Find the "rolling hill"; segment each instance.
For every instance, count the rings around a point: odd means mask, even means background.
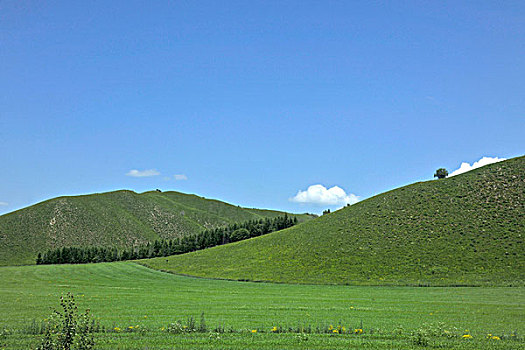
[[[17,211],[0,216],[0,265],[31,264],[35,262],[36,253],[52,248],[67,246],[114,246],[125,247],[135,244],[148,242],[160,238],[173,238],[188,234],[197,233],[204,229],[250,220],[283,215],[283,212],[267,210],[242,208],[219,201],[177,192],[164,192],[152,191],[139,194],[131,191],[122,190],[108,193],[61,197],[45,201]],[[307,220],[312,217],[303,213],[296,215],[300,221]]]
[[[523,285],[525,280],[524,251],[523,239],[525,234],[525,156],[486,166],[451,178],[416,183],[384,193],[311,221],[261,237],[183,255],[142,261],[147,266],[176,273],[214,278],[295,283],[371,285]]]

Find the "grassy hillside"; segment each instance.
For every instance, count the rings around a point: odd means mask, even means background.
[[[0,216],[0,265],[33,263],[37,253],[52,248],[67,246],[85,246],[92,245],[115,246],[128,246],[161,238],[172,238],[187,234],[199,232],[204,229],[239,222],[267,217],[273,217],[284,214],[282,212],[242,208],[218,201],[176,192],[159,192],[155,191],[138,194],[134,192],[122,190],[113,192],[80,196],[61,197],[49,200],[15,212]],[[308,219],[308,215],[297,215],[300,221]]]
[[[523,288],[390,288],[254,283],[246,283],[182,277],[151,270],[130,262],[115,263],[4,267],[0,267],[0,346],[3,341],[7,349],[26,349],[35,348],[41,335],[34,335],[32,324],[48,318],[53,308],[57,308],[60,295],[71,292],[75,295],[80,311],[89,308],[97,321],[111,331],[117,326],[122,332],[97,333],[97,349],[414,349],[425,348],[413,344],[413,332],[421,332],[430,344],[426,348],[455,349],[523,349],[523,333],[525,329],[524,309],[525,297]],[[203,311],[210,329],[221,325],[228,331],[217,336],[215,332],[172,334],[167,332],[167,326],[177,320],[186,323],[189,316],[196,317],[198,322]],[[324,327],[344,325],[349,331],[362,326],[364,334],[297,334],[296,327]],[[274,335],[270,330],[277,326],[286,329],[293,327],[293,331]],[[487,339],[489,333],[501,337],[499,341]],[[472,334],[473,339],[461,339],[464,333]],[[519,340],[509,337],[511,332],[517,333]],[[132,325],[134,332],[125,331]],[[230,326],[236,333],[229,333]]]
[[[284,282],[383,285],[523,285],[525,278],[524,254],[525,216],[525,157],[520,157],[480,168],[451,178],[417,183],[382,194],[311,221],[262,237],[184,255],[143,261],[148,266],[178,273],[205,277]]]

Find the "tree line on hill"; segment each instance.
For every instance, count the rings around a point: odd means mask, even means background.
[[[293,226],[298,222],[297,217],[292,218],[285,214],[284,216],[249,221],[242,223],[237,223],[223,227],[205,230],[197,234],[189,235],[180,238],[156,240],[152,243],[146,243],[127,248],[107,247],[64,247],[49,250],[43,253],[38,253],[35,264],[73,264],[120,261],[150,258],[181,254],[225,244],[263,235]]]

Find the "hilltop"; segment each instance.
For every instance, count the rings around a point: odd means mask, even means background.
[[[135,244],[150,242],[160,238],[174,238],[197,233],[207,228],[212,228],[250,220],[276,217],[285,213],[277,211],[243,208],[219,201],[172,191],[166,192],[152,191],[139,194],[131,191],[121,190],[112,192],[78,196],[68,196],[51,199],[17,211],[0,216],[0,265],[33,264],[37,253],[53,248],[68,246],[83,246],[128,247]],[[311,216],[304,214],[291,214],[301,221],[308,220]]]
[[[525,281],[523,236],[525,232],[525,156],[486,166],[451,178],[416,183],[384,193],[311,221],[261,237],[179,256],[141,261],[147,266],[176,273],[215,278],[294,283],[376,285],[521,285]]]

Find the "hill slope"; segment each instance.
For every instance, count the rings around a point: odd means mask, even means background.
[[[525,236],[525,157],[520,157],[480,168],[451,178],[417,183],[384,193],[311,221],[265,236],[184,255],[144,261],[147,266],[179,273],[205,277],[273,281],[277,282],[394,285],[420,284],[427,285],[523,285],[525,277],[523,234]]]
[[[107,193],[55,198],[11,213],[0,216],[0,265],[34,263],[36,254],[51,248],[66,246],[87,246],[91,245],[114,246],[129,246],[136,243],[143,243],[160,238],[172,238],[187,234],[196,233],[204,229],[239,222],[267,217],[275,217],[285,213],[275,211],[243,208],[218,201],[176,192],[147,192],[140,194],[130,191],[123,190]],[[305,215],[297,215],[299,220],[305,220],[311,217]]]

